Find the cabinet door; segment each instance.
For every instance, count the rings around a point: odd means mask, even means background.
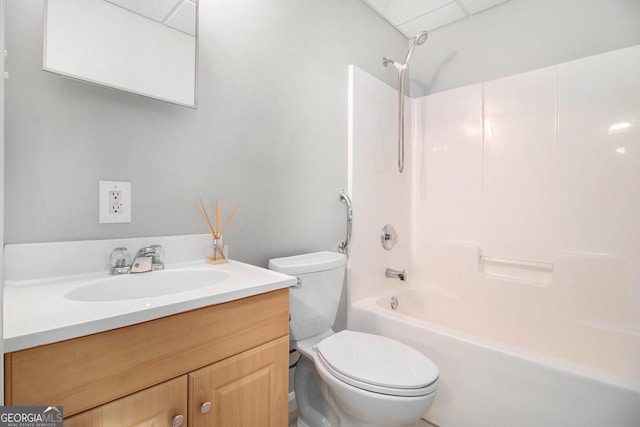
[[[286,336],[229,358],[189,374],[190,426],[197,427],[257,427],[287,427],[288,369],[288,351],[289,345],[288,336]]]
[[[124,427],[156,427],[187,426],[187,376],[185,375],[160,384],[68,418],[64,420],[64,427],[109,427],[113,426]],[[179,416],[183,417],[182,425],[177,421]]]

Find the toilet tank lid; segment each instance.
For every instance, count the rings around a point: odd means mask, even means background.
[[[343,266],[346,262],[346,256],[343,254],[325,251],[287,257],[277,258],[269,260],[268,267],[272,270],[287,274],[300,274],[323,271],[337,268]]]

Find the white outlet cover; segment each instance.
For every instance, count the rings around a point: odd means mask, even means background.
[[[131,223],[131,183],[122,181],[99,181],[98,195],[99,201],[99,223]],[[109,193],[112,191],[119,191],[122,193],[121,200],[121,211],[116,213],[111,213],[109,207]]]

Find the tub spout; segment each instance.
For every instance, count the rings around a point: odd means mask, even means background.
[[[406,279],[406,273],[403,269],[402,271],[396,270],[389,268],[387,268],[385,273],[386,277],[391,278],[395,278],[405,282]]]

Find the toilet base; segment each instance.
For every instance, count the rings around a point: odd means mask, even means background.
[[[421,419],[415,423],[412,424],[408,427],[426,427],[433,426],[433,424],[430,424],[428,421]],[[313,427],[306,423],[298,417],[295,422],[295,426],[298,427]],[[339,427],[342,427],[342,423],[341,426]]]
[[[299,360],[295,370],[294,387],[299,414],[297,422],[298,427],[400,427],[414,426],[423,412],[408,424],[402,423],[390,423],[388,419],[381,424],[376,423],[374,419],[364,420],[357,420],[344,411],[333,396],[329,387],[316,370],[316,364],[303,355]],[[424,407],[425,412],[429,407]]]

